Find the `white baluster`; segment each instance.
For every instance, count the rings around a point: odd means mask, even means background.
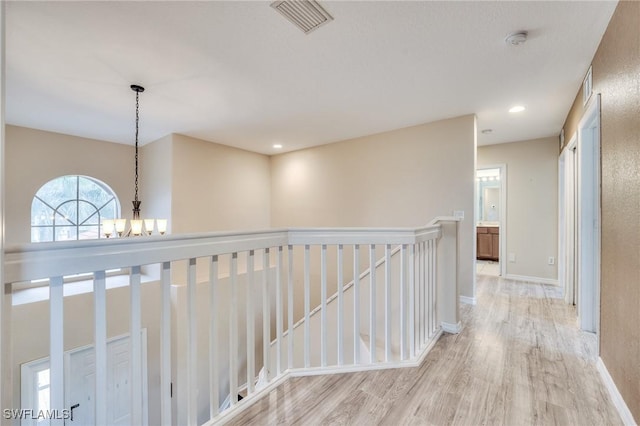
[[[434,251],[434,240],[429,240],[428,243],[428,280],[429,304],[428,309],[429,319],[428,338],[431,339],[434,331],[435,295],[433,290],[434,278],[435,267],[433,255]]]
[[[160,363],[161,367],[160,382],[161,425],[165,426],[170,426],[172,421],[171,406],[171,306],[171,262],[162,262],[161,279],[161,312],[160,335]],[[102,424],[98,422],[95,424]]]
[[[255,350],[254,346],[255,336],[254,328],[255,316],[253,302],[254,280],[254,250],[249,251],[248,259],[245,290],[246,290],[246,320],[247,338],[246,342],[247,362],[247,389],[248,395],[253,394],[255,387]]]
[[[210,294],[209,305],[209,361],[210,375],[209,379],[210,401],[210,417],[213,418],[219,413],[219,374],[218,339],[218,311],[217,307],[218,289],[218,256],[214,254],[211,258],[209,273]]]
[[[131,414],[131,424],[142,424],[142,359],[141,336],[141,291],[140,287],[141,271],[139,266],[131,267],[130,280],[130,339],[131,343],[130,347],[131,363],[131,401],[132,405]]]
[[[238,401],[238,315],[238,300],[237,277],[237,253],[233,252],[231,256],[230,263],[230,276],[231,298],[230,302],[229,337],[229,345],[230,367],[229,371],[230,377],[230,400],[232,408]]]
[[[354,266],[353,270],[354,276],[354,329],[353,331],[354,337],[353,343],[354,347],[354,364],[356,365],[360,363],[360,262],[359,245],[355,244],[354,247]]]
[[[282,278],[282,271],[283,267],[282,254],[283,248],[280,246],[277,251],[276,274],[276,331],[277,335],[276,348],[276,364],[277,376],[280,376],[282,371],[282,352],[283,330],[283,312],[282,285],[283,287]]]
[[[428,304],[429,302],[427,296],[428,296],[427,273],[427,253],[426,242],[421,242],[422,250],[422,254],[421,258],[422,264],[422,282],[423,296],[422,300],[423,308],[423,316],[422,321],[423,325],[422,332],[422,341],[424,345],[427,341],[428,331]]]
[[[50,306],[50,386],[49,390],[50,394],[50,409],[61,411],[64,407],[64,310],[63,287],[63,277],[52,277],[49,284]],[[63,425],[63,419],[53,419],[50,425]]]
[[[416,347],[415,343],[416,339],[415,322],[416,322],[415,313],[415,302],[416,304],[415,291],[416,287],[415,270],[416,263],[415,262],[415,244],[411,244],[409,247],[409,266],[408,271],[409,275],[408,279],[409,299],[408,303],[409,307],[409,353],[412,358],[416,356]]]
[[[323,244],[321,247],[321,367],[327,367],[327,265],[326,256],[327,246]]]
[[[305,244],[304,249],[304,308],[305,312],[304,331],[304,362],[305,368],[310,368],[310,246]]]
[[[376,351],[376,270],[375,249],[375,245],[371,244],[369,247],[370,283],[370,345],[370,363],[372,364],[377,362]]]
[[[197,319],[196,315],[197,311],[196,304],[197,300],[196,295],[196,258],[189,259],[187,275],[187,377],[187,422],[189,426],[197,425],[197,382],[198,378],[197,373],[197,332],[196,327],[197,323]]]
[[[385,247],[385,323],[385,362],[390,362],[391,358],[391,253],[391,248],[388,243]]]
[[[400,359],[405,361],[407,357],[406,352],[406,321],[407,309],[406,285],[407,287],[406,278],[406,256],[407,246],[403,244],[401,247],[400,256],[400,300],[399,304],[400,310]]]
[[[424,330],[425,326],[424,321],[425,315],[424,292],[425,294],[424,281],[424,247],[422,243],[418,243],[418,305],[418,347],[421,351],[424,341]]]
[[[266,248],[264,252],[263,261],[263,361],[266,378],[269,382],[271,378],[270,345],[271,340],[270,335],[270,293],[269,289],[270,285],[269,271],[270,263],[270,249]]]
[[[93,289],[94,297],[94,338],[95,360],[95,423],[99,425],[107,424],[107,345],[106,280],[104,271],[99,271],[94,273]]]
[[[287,356],[287,363],[288,369],[293,369],[294,345],[294,332],[293,327],[294,321],[294,311],[293,276],[293,246],[288,244],[288,273],[287,304],[288,336],[287,341],[288,345]]]
[[[437,278],[437,247],[435,238],[432,242],[432,250],[431,254],[432,262],[432,278],[431,282],[432,302],[432,335],[437,328],[437,296],[436,292]]]
[[[343,285],[343,245],[338,245],[337,272],[337,286],[338,312],[337,314],[338,318],[337,343],[338,365],[344,365],[344,299],[343,292],[344,294]]]

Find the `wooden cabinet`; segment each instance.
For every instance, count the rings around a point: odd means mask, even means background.
[[[477,259],[484,260],[490,260],[499,261],[499,227],[477,227]]]

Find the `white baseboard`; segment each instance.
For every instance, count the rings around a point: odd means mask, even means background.
[[[517,275],[511,274],[506,274],[503,278],[512,280],[532,282],[551,285],[558,286],[560,285],[557,279],[553,279],[537,277]]]
[[[455,324],[441,322],[441,326],[443,331],[452,334],[458,334],[462,329],[461,321]]]
[[[596,366],[614,404],[625,426],[637,426],[632,414],[618,390],[603,361],[599,356]]]
[[[459,297],[460,303],[468,304],[472,305],[476,305],[477,303],[477,299],[474,297],[472,297],[460,295]]]

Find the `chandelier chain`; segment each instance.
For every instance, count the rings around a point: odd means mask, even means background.
[[[136,91],[136,117],[135,128],[136,126],[135,133],[135,201],[138,201],[138,145],[139,123],[139,93],[140,92]]]

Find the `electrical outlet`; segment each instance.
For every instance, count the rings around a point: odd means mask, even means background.
[[[548,260],[548,264],[550,265],[554,265],[555,263],[555,258],[553,257],[549,257]]]
[[[516,261],[516,257],[515,253],[509,253],[508,256],[508,261],[511,263],[515,263]]]

